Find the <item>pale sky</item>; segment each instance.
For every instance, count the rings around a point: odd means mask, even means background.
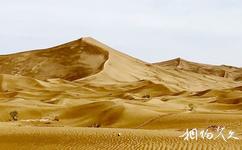
[[[0,0],[0,54],[5,54],[23,51],[33,49],[45,48],[68,42],[86,36],[90,36],[108,45],[113,48],[140,59],[149,62],[157,62],[179,57],[193,61],[214,64],[224,64],[242,67],[242,0],[118,0],[37,0]]]

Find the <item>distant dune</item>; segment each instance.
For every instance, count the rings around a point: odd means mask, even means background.
[[[184,60],[180,58],[158,63],[148,63],[119,52],[91,38],[81,38],[81,39],[48,49],[35,50],[0,56],[0,128],[5,131],[1,133],[0,148],[8,147],[14,149],[36,148],[43,149],[65,148],[82,149],[170,149],[211,149],[219,149],[223,147],[233,149],[242,149],[242,130],[241,126],[242,120],[242,68],[223,65],[219,66],[195,63]],[[196,128],[201,129],[207,129],[211,127],[222,126],[229,130],[233,130],[241,140],[230,140],[231,148],[222,140],[210,141],[186,142],[178,136],[184,133],[186,129]],[[63,141],[57,141],[59,136]],[[152,146],[152,142],[157,143]],[[173,144],[173,147],[167,146]]]
[[[219,66],[205,64],[201,64],[184,60],[180,58],[177,58],[175,59],[163,62],[157,63],[154,64],[162,67],[166,67],[168,69],[178,69],[187,71],[201,74],[212,75],[226,78],[230,78],[236,81],[241,81],[242,77],[242,69],[237,67],[223,65]]]

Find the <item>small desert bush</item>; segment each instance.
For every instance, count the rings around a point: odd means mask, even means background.
[[[142,98],[150,98],[151,96],[147,94],[148,95],[143,95]]]
[[[17,121],[18,119],[18,112],[16,111],[12,111],[8,114],[10,115],[10,120],[13,121]]]
[[[189,109],[187,110],[191,111],[194,111],[195,107],[194,104],[190,103],[189,105],[188,103],[188,107]]]

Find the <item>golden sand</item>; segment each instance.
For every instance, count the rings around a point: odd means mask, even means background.
[[[223,65],[219,66],[194,63],[179,58],[165,62],[150,64],[119,52],[91,38],[83,38],[72,42],[51,48],[0,56],[0,149],[115,149],[219,149],[242,149],[242,68]],[[220,138],[215,140],[200,139],[185,142],[180,136],[188,129],[197,128],[201,130],[212,127],[225,127],[226,131],[234,131],[239,140],[230,140],[226,142]],[[14,120],[13,112],[17,113]]]

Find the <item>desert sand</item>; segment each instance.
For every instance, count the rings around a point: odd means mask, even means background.
[[[156,63],[148,63],[124,54],[105,45],[92,38],[87,37],[58,46],[46,49],[35,50],[0,56],[0,149],[125,149],[169,149],[173,150],[184,149],[211,149],[238,150],[242,149],[242,68],[223,65],[219,66],[203,64],[188,61],[180,58]],[[226,142],[220,138],[214,140],[202,139],[185,141],[180,135],[184,134],[186,129],[213,130],[220,126],[225,128],[225,132],[234,131],[237,139],[230,139]]]

